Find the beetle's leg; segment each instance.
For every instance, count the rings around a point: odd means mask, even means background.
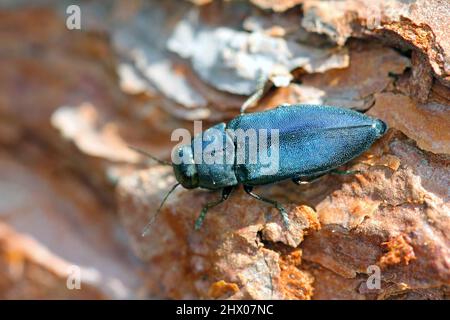
[[[332,170],[330,173],[338,175],[352,175],[362,173],[362,171],[358,170]]]
[[[266,198],[256,194],[252,192],[254,186],[244,185],[244,188],[245,192],[254,198],[258,200],[266,202],[271,204],[278,209],[282,217],[284,223],[287,229],[289,229],[289,220],[288,215],[286,211],[283,206],[278,203],[277,201]]]
[[[297,177],[292,179],[293,182],[298,185],[304,185],[312,183],[318,180],[322,177],[328,173],[324,173],[324,174],[306,177]],[[330,174],[343,175],[352,175],[357,174],[362,172],[359,170],[338,170],[334,169],[329,172]]]
[[[300,177],[292,178],[292,180],[295,184],[300,185],[304,185],[312,183],[318,180],[323,176],[326,174],[321,174],[319,175],[312,176],[306,177]]]
[[[208,203],[203,207],[199,216],[196,220],[195,223],[195,230],[199,230],[201,226],[209,209],[225,201],[229,196],[234,188],[233,186],[229,186],[231,187],[226,187],[222,190],[222,194],[221,199],[214,201]]]
[[[244,113],[247,108],[252,107],[263,97],[266,90],[267,78],[261,73],[258,78],[257,83],[256,90],[242,105],[240,111],[241,114]]]

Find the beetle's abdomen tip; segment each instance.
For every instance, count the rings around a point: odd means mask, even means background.
[[[380,137],[384,135],[388,128],[387,124],[384,121],[377,119],[374,124],[374,126],[376,130],[378,137]]]

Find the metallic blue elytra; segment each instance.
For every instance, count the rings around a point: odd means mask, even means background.
[[[283,106],[264,112],[241,115],[231,121],[226,127],[234,129],[279,129],[279,172],[273,176],[261,175],[261,166],[257,164],[244,164],[236,166],[235,171],[238,180],[241,184],[254,185],[259,185],[271,183],[291,178],[308,178],[323,174],[344,164],[359,155],[366,150],[379,138],[386,132],[386,124],[380,120],[371,118],[361,113],[352,110],[327,106],[301,105]]]
[[[387,125],[382,121],[352,110],[332,106],[312,105],[283,105],[267,111],[239,115],[227,124],[221,123],[204,131],[202,135],[194,137],[191,144],[182,146],[173,151],[176,157],[184,157],[184,163],[172,165],[177,179],[182,186],[189,189],[199,187],[213,190],[223,189],[222,198],[205,206],[196,222],[196,229],[200,226],[208,209],[224,201],[236,185],[243,184],[246,192],[257,199],[270,203],[279,209],[287,226],[287,214],[281,205],[274,201],[252,193],[253,186],[268,184],[291,178],[296,182],[305,181],[325,174],[348,162],[366,150],[387,131]],[[237,150],[243,147],[248,151],[251,147],[248,139],[238,141],[236,135],[230,134],[230,128],[234,133],[238,130],[246,131],[252,129],[259,132],[261,128],[271,133],[274,129],[278,134],[278,163],[277,170],[271,174],[267,174],[267,168],[259,161],[252,161],[248,154],[239,163]],[[196,161],[195,145],[200,146],[204,151],[212,141],[222,142],[223,148],[213,151],[214,155],[229,160],[232,156],[231,162],[224,161],[220,164]],[[274,141],[273,136],[269,136],[267,150]]]

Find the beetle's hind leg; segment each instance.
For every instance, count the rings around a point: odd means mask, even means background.
[[[362,171],[358,170],[337,170],[335,169],[331,171],[332,174],[339,175],[352,175],[362,173]]]
[[[292,178],[292,180],[295,184],[300,185],[304,185],[312,183],[317,181],[322,177],[329,173],[331,174],[340,175],[352,175],[362,173],[360,170],[339,170],[333,169],[333,170],[318,175],[303,177],[298,177]]]
[[[226,187],[222,189],[222,195],[220,199],[218,200],[207,203],[202,209],[200,214],[198,218],[196,219],[195,224],[195,230],[199,230],[201,227],[207,213],[209,209],[218,205],[228,199],[229,195],[230,195],[234,188],[233,186],[229,187]]]
[[[322,176],[323,177],[326,173],[318,175],[317,175],[305,177],[298,177],[292,178],[292,181],[297,185],[304,185],[312,183],[319,180]]]
[[[271,204],[275,207],[277,208],[281,215],[284,223],[287,229],[289,229],[289,220],[287,211],[285,210],[283,206],[276,201],[263,197],[252,192],[254,186],[244,185],[244,188],[245,192],[254,198],[261,201]]]
[[[262,73],[260,73],[257,80],[256,90],[243,104],[240,109],[241,114],[245,113],[246,109],[250,107],[254,107],[262,98],[268,89],[268,88],[272,85],[268,84],[268,80],[266,76]]]

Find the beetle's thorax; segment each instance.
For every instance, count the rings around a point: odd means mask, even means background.
[[[220,189],[238,184],[234,169],[234,151],[235,147],[232,139],[227,133],[225,123],[219,123],[194,137],[190,144],[183,145],[176,148],[172,155],[174,173],[178,181],[186,188],[190,189],[198,187],[209,189]]]

